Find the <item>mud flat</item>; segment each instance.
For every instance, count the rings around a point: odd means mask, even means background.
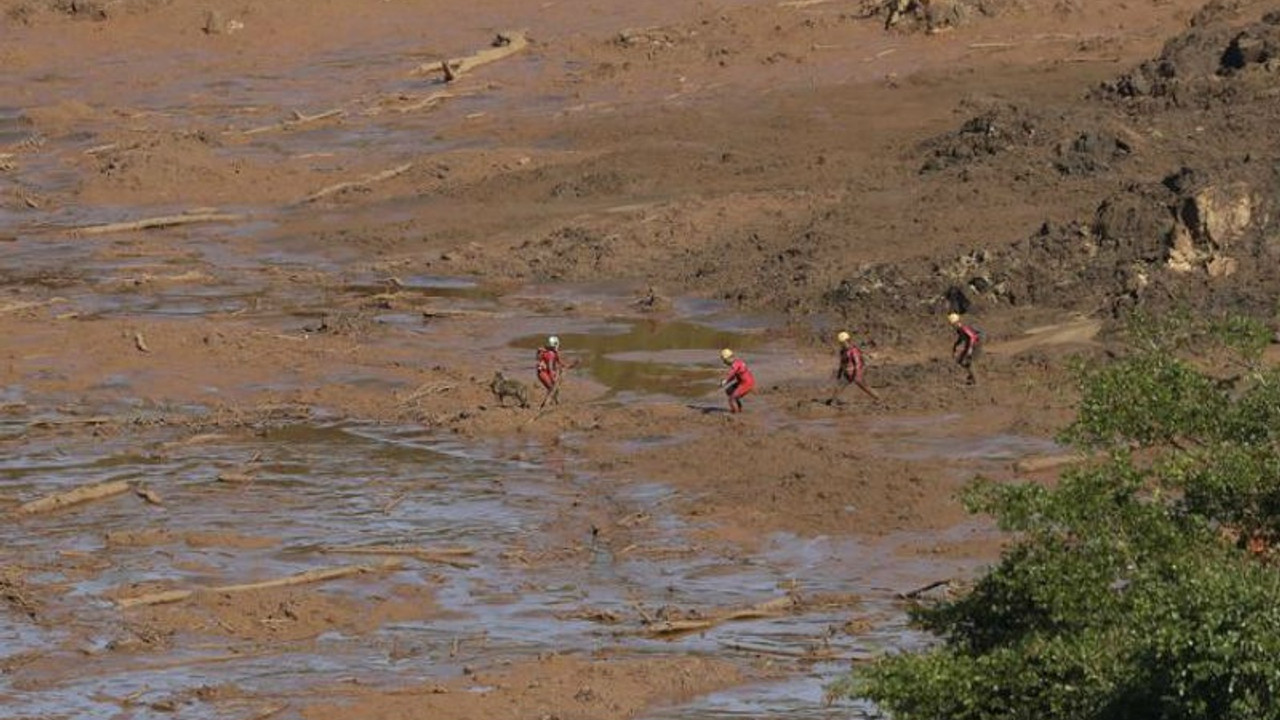
[[[869,708],[824,702],[824,685],[877,653],[928,643],[905,626],[904,593],[955,591],[1000,549],[991,527],[964,514],[954,494],[973,475],[1052,479],[1067,451],[1052,442],[1076,400],[1068,358],[1105,352],[1110,325],[1132,307],[1262,308],[1275,297],[1272,193],[1275,17],[1267,3],[982,3],[955,2],[892,26],[867,3],[561,3],[479,2],[460,14],[433,0],[367,4],[335,0],[283,8],[262,0],[88,3],[0,0],[0,331],[7,337],[0,369],[0,509],[12,515],[0,534],[0,706],[22,717],[178,714],[195,719],[397,717],[412,711],[459,718],[857,717]],[[574,361],[557,406],[502,407],[486,386],[496,370],[532,385],[532,348],[555,332]],[[972,389],[946,359],[951,337],[942,320],[948,287],[963,289],[991,341]],[[833,390],[831,337],[845,328],[864,341],[879,402]],[[761,379],[742,417],[722,412],[717,349],[734,346]],[[20,507],[78,488],[99,488],[65,509],[21,514]],[[448,78],[431,68],[468,58],[491,59]],[[172,603],[127,605],[158,592]]]

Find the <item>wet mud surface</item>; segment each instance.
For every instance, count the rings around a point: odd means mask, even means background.
[[[602,718],[869,717],[873,709],[826,697],[826,686],[872,656],[930,642],[907,628],[903,593],[947,579],[931,593],[955,591],[1000,549],[995,532],[962,510],[955,493],[972,477],[1053,479],[1054,439],[1075,403],[1071,358],[1104,352],[1109,321],[1126,309],[1191,299],[1208,307],[1263,307],[1275,295],[1272,190],[1276,21],[1268,3],[944,3],[886,26],[873,2],[527,3],[487,0],[461,11],[435,0],[315,3],[0,0],[0,360],[0,686],[0,715],[25,718]],[[947,287],[963,288],[989,341],[972,388],[947,356],[952,337],[941,321]],[[832,386],[834,331],[849,328],[864,344],[878,400]],[[748,360],[760,383],[741,416],[726,413],[717,349],[728,346]],[[556,404],[541,405],[532,351],[554,332],[572,363]],[[530,409],[489,392],[495,371],[530,386]],[[53,510],[40,501],[80,487],[100,495]]]

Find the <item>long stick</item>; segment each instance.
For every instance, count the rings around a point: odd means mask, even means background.
[[[209,222],[233,222],[245,219],[242,215],[219,213],[192,213],[181,215],[152,217],[135,221],[114,223],[77,228],[72,231],[78,235],[94,235],[141,230]]]
[[[309,195],[300,202],[305,203],[310,203],[341,191],[354,188],[362,187],[387,180],[393,178],[406,172],[412,168],[413,163],[407,163],[391,169],[367,176],[358,180],[339,183],[325,187]]]
[[[110,497],[128,492],[131,484],[122,480],[116,480],[77,488],[70,491],[58,493],[20,505],[14,512],[19,515],[29,515],[48,512],[86,502]]]
[[[227,134],[253,135],[280,130],[289,130],[307,124],[342,115],[345,111],[339,107],[317,114],[308,116],[295,111],[293,118],[278,123],[257,127],[242,131],[229,130]]]
[[[397,559],[389,559],[376,566],[362,565],[310,570],[287,577],[253,583],[221,586],[203,590],[212,593],[237,593],[314,583],[366,573],[391,571],[400,569],[404,563]],[[183,601],[195,595],[200,590],[170,590],[115,600],[117,606],[123,609],[139,606],[149,606]]]
[[[339,547],[323,547],[321,552],[333,554],[409,556],[422,561],[444,564],[463,569],[478,567],[478,563],[472,561],[459,559],[462,556],[469,556],[475,553],[471,548],[445,548],[437,550],[409,547],[387,546]]]
[[[499,33],[498,38],[501,43],[479,51],[469,56],[448,60],[443,63],[434,62],[421,64],[413,73],[424,74],[435,72],[451,72],[454,78],[483,65],[497,61],[519,52],[529,45],[525,31]]]
[[[775,617],[791,608],[795,607],[796,603],[792,597],[788,596],[763,602],[750,607],[732,611],[715,616],[693,620],[671,620],[653,625],[643,631],[643,634],[657,637],[683,634],[708,629],[728,621],[771,617]]]

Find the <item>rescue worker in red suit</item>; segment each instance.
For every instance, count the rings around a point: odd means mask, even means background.
[[[972,366],[981,348],[981,335],[978,330],[962,322],[961,316],[953,312],[948,315],[948,322],[956,332],[956,340],[952,349],[954,361],[967,372],[967,384],[973,385],[976,381]]]
[[[842,331],[837,334],[837,339],[839,346],[839,366],[837,370],[837,379],[843,383],[837,390],[837,394],[849,384],[854,384],[873,399],[879,400],[878,395],[867,386],[864,378],[865,366],[865,359],[861,350],[853,341],[850,333]]]
[[[720,383],[728,398],[729,409],[731,413],[742,412],[743,408],[742,398],[754,388],[755,383],[753,375],[743,360],[736,358],[732,350],[726,348],[721,350],[720,355],[723,363],[729,367],[729,375]]]
[[[560,341],[558,337],[553,335],[549,337],[545,346],[538,348],[536,370],[538,379],[547,392],[546,398],[558,405],[558,396],[559,384],[564,365],[559,354]]]

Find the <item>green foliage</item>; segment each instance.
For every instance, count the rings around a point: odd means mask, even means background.
[[[1055,487],[975,481],[963,497],[970,511],[989,514],[1016,539],[997,564],[964,595],[912,609],[912,622],[940,638],[931,651],[886,657],[861,672],[849,692],[873,700],[896,720],[1133,720],[1280,720],[1280,575],[1268,559],[1249,550],[1249,540],[1280,540],[1280,370],[1257,370],[1261,333],[1251,320],[1230,319],[1187,334],[1156,326],[1135,335],[1136,352],[1085,372],[1079,416],[1063,436],[1081,445],[1108,451],[1098,462],[1066,472]],[[1211,341],[1254,369],[1226,383],[1175,357],[1174,347]]]
[[[1067,441],[1088,446],[1106,446],[1132,444],[1147,446],[1173,443],[1210,432],[1213,424],[1220,421],[1227,397],[1215,381],[1196,371],[1186,363],[1162,351],[1151,351],[1121,359],[1095,371],[1084,386],[1078,417],[1063,435]]]

